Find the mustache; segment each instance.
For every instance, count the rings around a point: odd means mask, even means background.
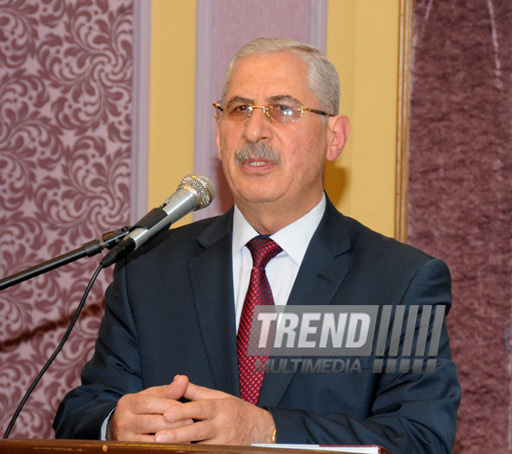
[[[260,158],[271,162],[277,165],[281,164],[280,152],[275,148],[270,145],[260,142],[256,143],[248,143],[244,144],[241,148],[236,151],[235,156],[235,163],[240,164],[247,160],[256,158]]]

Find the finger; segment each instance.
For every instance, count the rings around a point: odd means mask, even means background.
[[[189,378],[185,375],[176,375],[172,383],[166,387],[165,393],[165,397],[176,400],[178,400],[185,396],[184,395],[186,391],[189,384]]]
[[[163,414],[168,409],[182,403],[171,399],[151,396],[146,396],[139,394],[127,395],[119,400],[117,409],[128,411],[131,413],[140,415],[145,414]]]
[[[215,399],[225,398],[230,395],[225,393],[224,392],[196,385],[192,383],[189,383],[185,393],[184,397],[189,400]]]
[[[112,432],[117,440],[129,440],[136,436],[143,436],[150,435],[152,436],[159,431],[172,429],[180,427],[186,424],[192,424],[192,420],[177,421],[172,423],[164,422],[162,415],[136,415],[116,423],[112,428]]]
[[[166,397],[166,394],[170,384],[166,384],[166,385],[155,386],[144,389],[136,394],[145,395],[151,395],[157,397]]]
[[[155,441],[155,436],[152,434],[150,435],[132,434],[128,437],[124,438],[116,438],[116,441],[126,441],[135,442],[154,443]]]
[[[163,418],[163,413],[174,406],[181,405],[181,402],[167,398],[154,396],[165,394],[168,385],[161,387],[154,387],[135,394],[127,394],[120,399],[110,421],[109,426],[114,439],[123,440],[132,439],[134,436],[154,434],[160,430],[178,427],[184,424],[184,421],[172,421],[166,422]]]
[[[159,443],[185,443],[198,441],[211,440],[215,438],[215,429],[213,424],[209,421],[200,421],[185,425],[175,429],[159,431],[159,432],[155,434],[155,441]]]
[[[212,399],[201,400],[188,402],[181,405],[170,408],[163,413],[163,418],[165,422],[172,423],[177,421],[189,419],[198,420],[206,420],[215,417],[218,413],[218,400]]]
[[[146,396],[150,395],[155,397],[170,398],[175,400],[180,399],[183,395],[184,391],[188,385],[189,380],[187,376],[183,375],[176,375],[173,381],[169,384],[151,387],[143,390],[136,394],[146,395]]]
[[[185,423],[181,421],[170,423],[164,421],[162,415],[141,415],[136,417],[132,420],[136,428],[135,432],[141,434],[153,434],[159,431],[169,429],[176,428],[181,426]]]

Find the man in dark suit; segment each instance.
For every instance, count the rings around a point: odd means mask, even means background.
[[[248,388],[238,369],[242,359],[238,326],[244,323],[247,287],[251,292],[253,251],[246,246],[253,236],[277,249],[265,268],[264,279],[275,305],[349,306],[353,305],[438,306],[451,304],[449,272],[444,263],[410,247],[384,237],[337,212],[323,192],[322,178],[324,162],[338,158],[349,134],[348,118],[338,114],[339,90],[337,72],[319,51],[291,40],[263,38],[250,43],[239,51],[228,69],[222,101],[215,103],[217,145],[222,166],[235,200],[235,207],[223,216],[174,229],[136,251],[116,267],[114,281],[106,293],[107,306],[93,358],[82,370],[82,386],[67,394],[54,421],[58,438],[101,438],[178,443],[194,441],[221,444],[282,443],[379,444],[396,453],[434,453],[451,452],[460,390],[451,356],[446,326],[442,323],[434,371],[399,370],[376,373],[372,357],[360,356],[356,370],[340,373],[305,370],[266,373],[260,385]]]

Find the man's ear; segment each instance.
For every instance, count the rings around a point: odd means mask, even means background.
[[[216,136],[217,156],[219,160],[221,160],[220,147],[220,128],[219,124],[220,118],[219,120],[219,115],[215,113],[214,116],[215,132]]]
[[[327,125],[330,138],[326,153],[326,159],[329,161],[334,161],[341,153],[348,139],[350,129],[350,125],[348,117],[344,115],[340,115],[328,118],[328,125]]]

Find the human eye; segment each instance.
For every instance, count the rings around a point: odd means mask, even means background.
[[[283,115],[289,116],[293,115],[293,114],[295,110],[292,106],[286,104],[280,103],[276,103],[269,107]]]
[[[229,105],[228,106],[227,111],[230,113],[241,113],[248,112],[250,108],[250,106],[246,104],[238,103],[233,103]]]
[[[247,117],[251,112],[251,106],[246,104],[238,103],[234,103],[230,105],[229,104],[227,111],[229,117],[233,119],[239,119]]]
[[[299,114],[296,109],[292,106],[288,104],[280,102],[282,103],[275,103],[269,106],[270,111],[272,116],[277,120],[281,122],[285,122],[294,121]]]
[[[232,111],[237,112],[246,112],[248,110],[249,106],[247,105],[235,105],[234,107],[233,105]]]

